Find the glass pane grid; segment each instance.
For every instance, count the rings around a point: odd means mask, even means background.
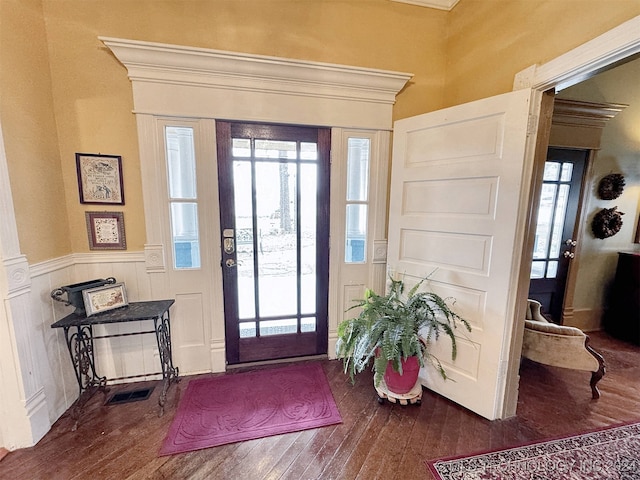
[[[315,241],[317,234],[318,145],[310,142],[286,142],[267,140],[255,140],[255,149],[252,156],[250,139],[234,139],[234,176],[235,228],[238,276],[238,307],[241,338],[246,338],[297,333],[301,330],[311,332],[316,330],[315,318],[297,321],[302,312],[307,315],[315,315],[316,303],[316,250]],[[291,318],[268,319],[290,315]]]
[[[367,240],[368,206],[370,155],[370,139],[366,138],[349,137],[347,143],[346,199],[345,252],[345,263],[366,263]]]

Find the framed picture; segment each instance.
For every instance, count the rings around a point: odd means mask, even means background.
[[[128,302],[124,283],[116,283],[93,288],[86,289],[82,291],[83,298],[87,317],[98,313],[122,307],[128,305]]]
[[[121,156],[94,154],[76,153],[76,163],[80,201],[83,204],[111,204],[124,205],[124,197],[122,171],[122,161]]]
[[[126,241],[124,225],[124,217],[122,212],[85,212],[86,222],[90,250],[126,250]]]

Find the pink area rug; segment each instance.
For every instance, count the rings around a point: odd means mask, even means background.
[[[640,478],[640,423],[634,423],[563,438],[535,443],[529,445],[462,457],[434,460],[426,462],[436,480],[527,480],[548,479],[581,480],[632,480]]]
[[[335,403],[325,374],[320,364],[301,364],[292,366],[198,379],[190,381],[159,454],[169,455],[231,443],[341,423],[342,419]]]

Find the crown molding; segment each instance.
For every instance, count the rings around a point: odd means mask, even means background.
[[[557,125],[580,126],[599,128],[603,128],[609,120],[613,118],[628,106],[623,104],[601,103],[596,103],[558,98],[556,97],[554,101],[554,108],[553,112],[552,123]]]
[[[105,37],[98,37],[127,69],[129,78],[134,82],[147,82],[223,88],[233,90],[240,90],[324,98],[336,98],[394,105],[396,95],[413,75],[406,73],[284,58],[131,40]]]
[[[460,1],[458,0],[390,0],[398,3],[402,3],[414,5],[448,11],[452,10],[455,5]]]
[[[222,118],[234,120],[387,130],[392,129],[392,111],[396,97],[413,75],[408,73],[235,52],[104,37],[98,37],[125,67],[133,89],[134,114],[198,118]]]

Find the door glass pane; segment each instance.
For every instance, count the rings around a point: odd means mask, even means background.
[[[170,203],[172,237],[174,257],[174,268],[178,269],[187,268],[200,268],[199,236],[198,229],[198,212],[196,203],[176,202]]]
[[[249,139],[232,138],[232,153],[233,157],[244,158],[249,158],[251,155],[251,143]]]
[[[547,258],[547,254],[548,250],[551,231],[551,225],[553,214],[553,210],[556,188],[556,184],[543,184],[538,215],[533,258],[538,259]]]
[[[316,205],[318,188],[317,181],[317,164],[312,164],[300,164],[301,187],[300,191],[301,201],[300,207],[301,211],[300,221],[301,239],[301,313],[316,313],[316,261],[317,253],[316,249],[317,209]]]
[[[348,145],[347,172],[347,201],[367,201],[368,197],[369,171],[369,146],[370,140],[366,138],[348,138]]]
[[[308,142],[301,142],[300,147],[300,160],[318,160],[317,144]]]
[[[240,322],[239,324],[240,338],[251,338],[256,336],[256,322]]]
[[[561,164],[557,162],[549,162],[549,161],[545,163],[543,181],[557,181],[559,178]]]
[[[314,317],[312,318],[302,318],[301,323],[301,332],[312,332],[316,330],[316,318]]]
[[[260,322],[260,336],[277,335],[286,334],[297,333],[297,319],[292,319],[277,320],[263,321]]]
[[[174,199],[196,199],[196,173],[193,129],[189,127],[166,127],[165,132],[165,139],[167,155],[167,160],[169,191],[170,197]]]
[[[558,265],[558,261],[549,261],[548,264],[546,278],[555,278],[557,275]]]
[[[537,279],[544,278],[545,264],[547,263],[543,261],[534,261],[533,263],[532,261],[532,266],[530,278],[533,279]]]
[[[563,182],[570,182],[572,179],[573,168],[573,164],[567,162],[562,164],[562,171],[560,180]]]
[[[280,159],[291,159],[295,160],[297,157],[297,143],[294,141],[285,141],[263,140],[255,140],[255,158]]]
[[[350,263],[358,263],[366,261],[366,242],[367,220],[367,204],[352,204],[346,206],[346,234],[345,257],[345,262]]]
[[[252,189],[251,166],[250,162],[233,161],[235,216],[236,258],[238,297],[238,311],[240,319],[255,318],[255,295],[254,262],[253,223],[252,219],[253,211],[251,196]]]
[[[555,211],[553,230],[553,233],[551,239],[551,245],[549,257],[552,258],[556,258],[559,256],[562,242],[562,234],[564,225],[565,215],[567,207],[569,195],[569,191],[570,185],[564,184],[559,186],[558,196]]]
[[[297,314],[297,253],[296,202],[296,164],[265,162],[256,164],[256,204],[258,252],[259,297],[260,317],[268,316]]]

